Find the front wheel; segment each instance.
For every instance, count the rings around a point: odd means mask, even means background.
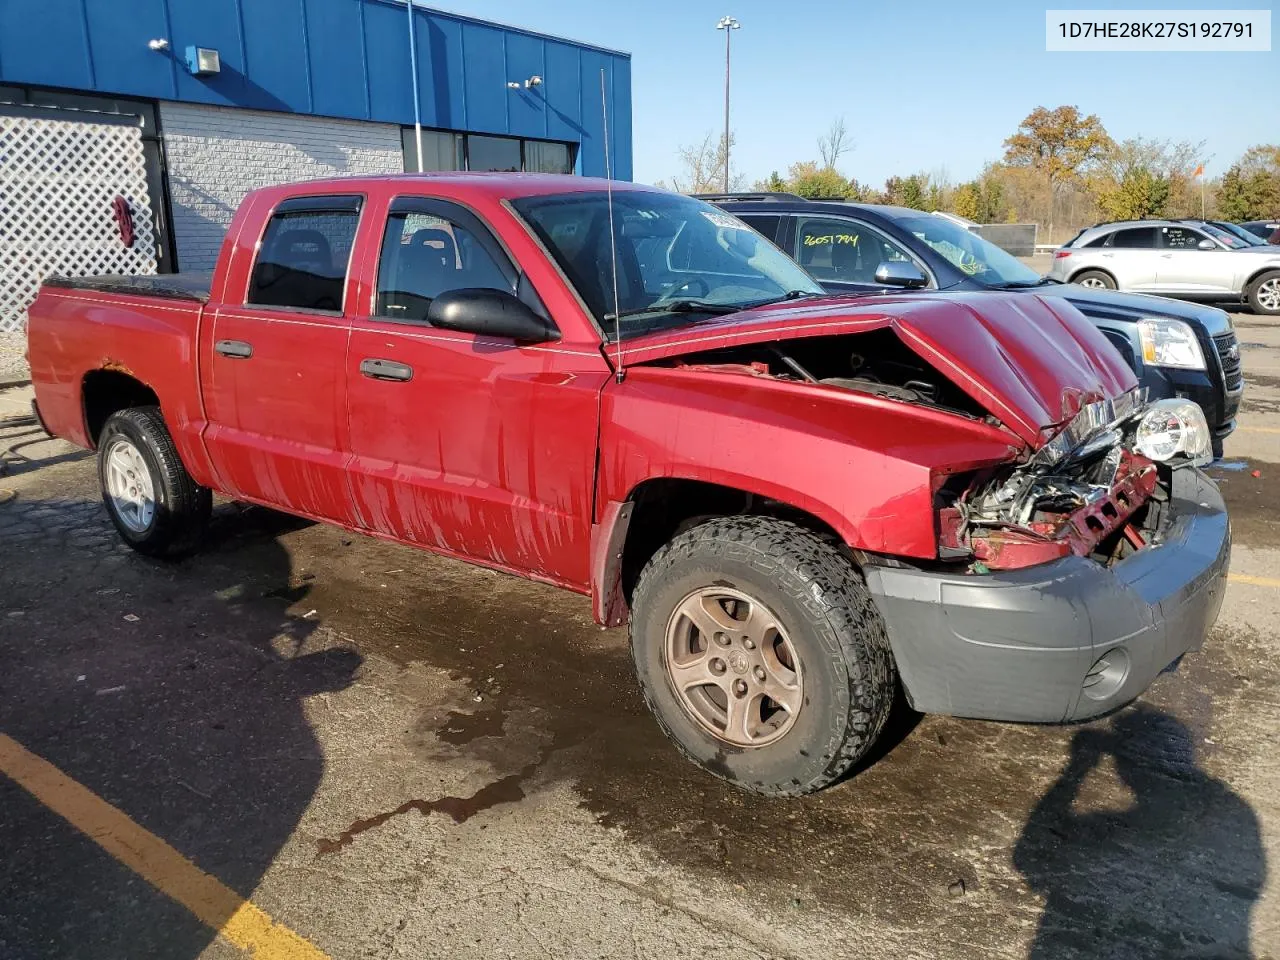
[[[179,556],[191,550],[200,538],[212,510],[212,491],[197,484],[183,466],[158,407],[141,407],[122,410],[112,415],[103,427],[98,444],[98,467],[104,502],[115,527],[126,542],[138,552],[153,556]]]
[[[763,517],[734,517],[709,521],[682,533],[658,551],[642,572],[634,592],[631,625],[632,654],[643,693],[660,726],[686,756],[708,772],[757,793],[784,797],[811,793],[832,783],[868,752],[880,734],[892,706],[897,677],[883,622],[853,565],[814,533],[790,523]]]
[[[1280,315],[1280,271],[1268,271],[1255,279],[1248,289],[1248,296],[1249,304],[1256,313],[1267,315]]]
[[[1075,276],[1071,281],[1083,287],[1095,289],[1116,289],[1117,285],[1115,280],[1106,272],[1099,270],[1086,270]]]

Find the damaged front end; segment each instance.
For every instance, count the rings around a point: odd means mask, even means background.
[[[1020,569],[1072,555],[1090,558],[1108,567],[1160,538],[1163,506],[1169,500],[1171,470],[1207,463],[1211,457],[1209,429],[1199,406],[1179,399],[1147,404],[1143,390],[1132,390],[1114,399],[1089,404],[1026,461],[943,478],[938,488],[939,516],[939,556],[945,560],[971,560],[971,572]]]

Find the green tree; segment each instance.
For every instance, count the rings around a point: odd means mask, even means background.
[[[1135,166],[1124,172],[1119,182],[1100,193],[1097,198],[1099,206],[1108,218],[1114,220],[1128,220],[1164,216],[1170,198],[1171,186],[1168,178],[1158,175],[1144,166]]]
[[[820,167],[816,161],[801,161],[790,166],[787,184],[788,190],[806,198],[847,198],[856,190],[857,185],[829,166]]]
[[[1280,146],[1272,145],[1252,146],[1224,175],[1218,190],[1218,205],[1220,214],[1223,218],[1235,221],[1269,218],[1280,214]]]
[[[1041,176],[1048,188],[1049,209],[1047,218],[1052,232],[1053,204],[1061,185],[1076,181],[1080,176],[1089,172],[1105,157],[1113,143],[1096,114],[1082,116],[1076,106],[1064,105],[1052,110],[1039,106],[1025,118],[1013,135],[1004,141],[1004,162],[1012,166],[1030,168]]]

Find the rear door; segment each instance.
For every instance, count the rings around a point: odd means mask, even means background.
[[[362,282],[371,281],[369,295],[353,320],[346,370],[352,451],[351,492],[359,525],[375,533],[581,589],[588,583],[588,558],[600,391],[610,372],[597,344],[559,342],[519,347],[514,341],[435,328],[425,320],[432,299],[448,289],[493,287],[522,295],[526,302],[542,303],[496,236],[477,214],[460,204],[433,198],[401,196],[378,215],[383,234],[377,261],[361,267]]]
[[[257,243],[254,260],[246,275],[236,270],[236,291],[229,280],[221,303],[211,303],[212,349],[202,349],[202,377],[209,421],[205,439],[223,486],[233,496],[320,518],[349,524],[352,516],[345,473],[347,460],[345,360],[350,323],[343,310],[347,276],[364,197],[353,195],[288,198],[275,206]]]
[[[1100,265],[1115,277],[1119,290],[1148,291],[1156,289],[1157,266],[1159,259],[1157,229],[1153,226],[1118,229],[1100,250],[1099,259]]]
[[[1187,226],[1165,226],[1159,230],[1161,247],[1157,278],[1157,290],[1174,294],[1230,294],[1233,288],[1235,267],[1240,260],[1204,232]],[[1213,244],[1213,249],[1201,250],[1199,244],[1206,240]]]

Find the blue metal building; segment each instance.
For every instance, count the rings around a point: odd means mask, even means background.
[[[26,150],[38,151],[31,125],[42,118],[63,136],[59,150],[90,142],[86,124],[121,123],[135,127],[148,172],[147,196],[137,202],[151,208],[158,270],[206,268],[216,254],[223,228],[243,193],[262,184],[337,174],[418,169],[414,114],[421,125],[423,169],[523,169],[605,175],[601,74],[608,108],[609,157],[615,179],[632,178],[630,55],[406,4],[401,0],[0,0],[0,152],[6,164],[22,166]]]

